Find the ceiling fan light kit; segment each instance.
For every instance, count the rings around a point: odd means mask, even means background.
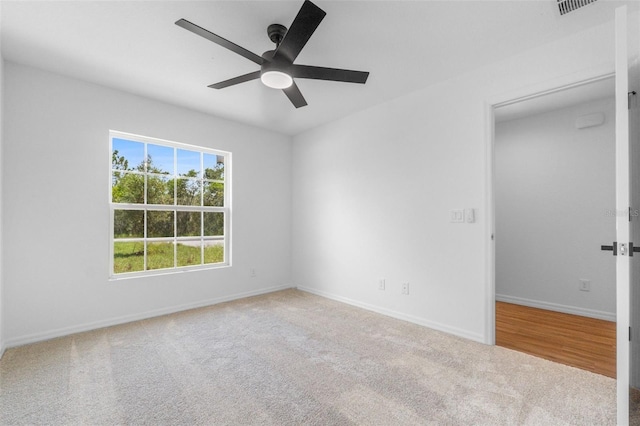
[[[365,84],[368,77],[368,72],[339,69],[293,64],[300,52],[325,16],[325,12],[309,0],[305,1],[289,29],[279,24],[270,24],[267,31],[270,40],[276,44],[275,50],[266,51],[260,56],[184,19],[177,20],[177,25],[232,51],[261,66],[260,70],[217,83],[208,86],[211,88],[220,89],[259,78],[265,86],[276,89],[281,89],[296,108],[308,105],[293,78],[302,78]]]
[[[260,77],[263,84],[268,87],[276,89],[285,89],[289,87],[293,84],[293,78],[285,72],[279,71],[265,71],[263,70]]]

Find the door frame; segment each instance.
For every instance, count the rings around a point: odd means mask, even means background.
[[[486,166],[485,183],[486,192],[485,203],[486,218],[485,229],[487,230],[485,238],[486,244],[485,248],[486,258],[486,277],[485,326],[485,344],[495,345],[495,270],[496,266],[495,241],[493,237],[495,233],[495,108],[533,99],[564,90],[615,77],[615,73],[610,66],[601,66],[566,76],[564,76],[512,91],[485,101],[485,126],[486,132],[485,137],[486,157],[485,162]]]

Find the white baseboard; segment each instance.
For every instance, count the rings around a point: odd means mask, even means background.
[[[422,318],[362,302],[319,290],[302,286],[297,286],[299,290],[337,301],[371,311],[387,316],[402,320],[423,326],[436,330],[481,343],[485,343],[485,336],[477,333],[472,333],[465,330],[435,322]]]
[[[155,317],[202,307],[209,306],[238,299],[265,294],[292,288],[292,285],[281,285],[258,290],[234,294],[226,296],[163,308],[140,313],[122,316],[105,320],[88,323],[41,332],[8,339],[2,349],[14,347],[78,333],[107,327]]]
[[[497,301],[522,305],[530,307],[537,308],[570,314],[616,322],[616,314],[614,313],[578,307],[542,301],[505,295],[496,294],[495,299]]]

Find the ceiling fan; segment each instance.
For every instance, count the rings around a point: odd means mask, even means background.
[[[260,56],[205,29],[184,19],[178,20],[175,24],[236,53],[252,61],[261,66],[260,70],[207,86],[216,89],[220,89],[259,78],[266,86],[282,90],[297,109],[307,105],[306,101],[295,82],[293,78],[301,78],[356,83],[364,84],[368,78],[369,72],[292,64],[327,13],[310,1],[305,0],[289,29],[279,24],[268,25],[267,32],[270,40],[276,44],[276,48],[265,52]]]

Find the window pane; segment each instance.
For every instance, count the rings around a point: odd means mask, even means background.
[[[224,262],[224,243],[221,239],[220,241],[204,241],[204,263],[207,264],[220,263]]]
[[[220,212],[204,212],[203,224],[204,226],[204,236],[224,236],[224,213]]]
[[[141,271],[144,269],[144,242],[114,242],[114,273],[121,273]]]
[[[196,240],[192,241],[181,241],[177,243],[177,267],[184,266],[198,265],[202,263],[201,258],[202,257],[201,250],[201,244],[200,240]]]
[[[217,180],[224,180],[224,156],[221,156],[209,154],[203,154],[204,170],[204,176],[206,179]]]
[[[183,212],[179,211],[177,214],[177,237],[198,236],[198,238],[201,234],[201,212]]]
[[[147,269],[150,270],[155,269],[174,268],[174,245],[170,242],[149,242],[147,245]]]
[[[149,163],[147,171],[151,173],[168,174],[174,175],[174,148],[170,147],[150,144],[147,144],[147,152]]]
[[[193,146],[170,143],[112,132],[110,138],[112,162],[111,214],[113,219],[112,228],[113,274],[122,274],[158,270],[163,272],[179,267],[200,267],[205,263],[210,265],[224,263],[227,240],[225,230],[227,190],[231,187],[225,187],[228,162],[231,155]]]
[[[203,184],[204,193],[203,197],[203,204],[206,206],[213,206],[220,207],[224,206],[224,183],[218,182],[212,182],[204,181]]]
[[[140,204],[144,203],[144,175],[122,172],[113,172],[112,177],[112,201],[115,203],[135,203]]]
[[[144,238],[144,211],[140,210],[114,210],[114,238]]]
[[[177,179],[176,183],[177,187],[177,205],[201,206],[201,181],[194,179]]]
[[[178,175],[182,176],[193,177],[200,177],[200,152],[177,149],[177,161]]]
[[[112,168],[115,170],[135,170],[144,171],[144,144],[142,143],[122,139],[114,138],[112,140]]]
[[[147,211],[147,237],[151,238],[166,237],[174,237],[174,211]]]
[[[174,185],[175,179],[171,177],[165,177],[150,175],[147,178],[147,203],[151,204],[174,205]]]

